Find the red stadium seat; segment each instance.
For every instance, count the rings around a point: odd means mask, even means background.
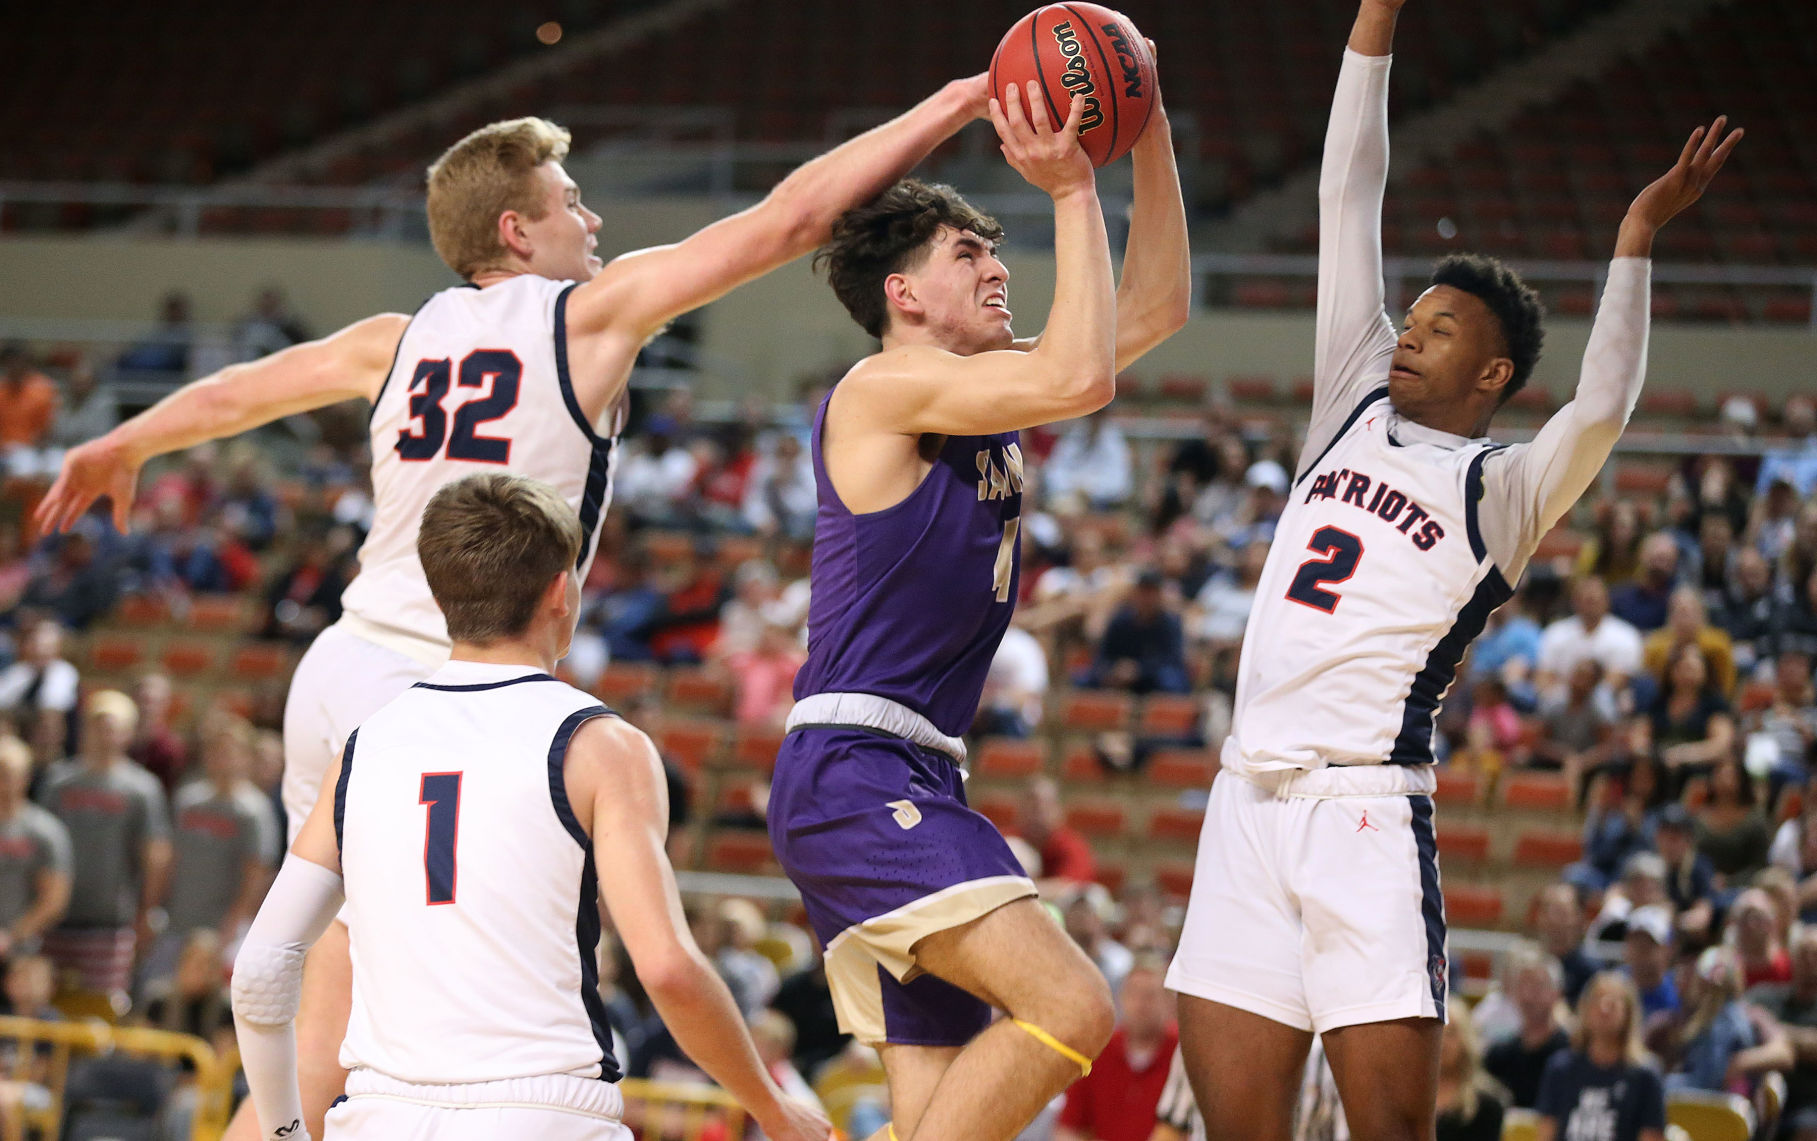
[[[733,685],[730,679],[704,668],[680,667],[669,671],[667,701],[672,707],[717,715],[729,713],[733,695]]]
[[[1226,382],[1226,391],[1231,400],[1238,403],[1272,403],[1276,397],[1276,389],[1274,377],[1265,375],[1240,375],[1229,377]]]
[[[247,608],[243,599],[230,596],[204,596],[195,600],[191,606],[187,618],[187,626],[198,631],[225,632],[237,632],[245,627],[248,619]]]
[[[1035,741],[1000,738],[988,738],[980,745],[975,756],[970,758],[972,770],[976,776],[997,779],[1026,779],[1043,771],[1046,764],[1046,753],[1043,745]]]
[[[779,730],[741,727],[736,730],[730,761],[735,767],[765,772],[772,772],[785,736]]]
[[[1483,782],[1476,774],[1440,767],[1436,772],[1437,786],[1433,799],[1439,805],[1470,806],[1475,804],[1483,797]]]
[[[707,845],[705,862],[709,870],[739,874],[760,874],[774,869],[774,855],[767,835],[761,832],[721,831],[712,836]]]
[[[1175,402],[1197,404],[1203,402],[1210,387],[1209,379],[1201,376],[1180,374],[1169,374],[1161,378],[1159,387],[1161,399]]]
[[[1453,928],[1494,927],[1500,924],[1505,908],[1501,890],[1492,886],[1451,883],[1444,886],[1443,893],[1447,923]]]
[[[1128,825],[1128,815],[1124,806],[1116,801],[1104,800],[1082,801],[1067,805],[1064,816],[1069,827],[1089,837],[1103,839],[1120,837]]]
[[[96,669],[104,671],[118,671],[130,669],[138,665],[142,656],[141,642],[135,638],[98,636],[91,643],[89,658],[91,665]]]
[[[1477,863],[1488,859],[1490,844],[1490,835],[1487,829],[1461,825],[1449,825],[1438,828],[1436,836],[1438,851],[1443,861]]]
[[[1542,772],[1512,773],[1503,780],[1501,800],[1510,809],[1565,812],[1570,810],[1572,798],[1570,784],[1562,774]]]
[[[258,680],[278,678],[288,673],[292,664],[289,651],[284,647],[267,644],[251,644],[240,647],[233,656],[230,671],[234,677],[244,680]]]
[[[665,725],[659,734],[659,747],[663,756],[686,770],[697,771],[717,755],[725,740],[725,727],[718,722],[675,720]]]
[[[1134,702],[1130,694],[1119,691],[1074,690],[1063,699],[1059,719],[1064,728],[1081,731],[1101,731],[1125,728],[1129,722]]]
[[[1580,860],[1583,854],[1582,837],[1579,833],[1544,830],[1530,830],[1521,834],[1516,840],[1513,861],[1519,867],[1560,868]]]
[[[1149,785],[1167,788],[1209,788],[1218,768],[1217,756],[1209,750],[1163,749],[1155,752],[1150,759],[1144,774]]]
[[[1095,749],[1089,745],[1079,744],[1066,749],[1062,764],[1062,777],[1068,784],[1083,783],[1101,783],[1107,778],[1107,772]]]
[[[215,659],[214,646],[205,643],[177,642],[167,647],[160,658],[164,670],[175,677],[191,677],[211,669]]]
[[[1196,843],[1203,827],[1204,812],[1181,809],[1166,808],[1157,810],[1150,816],[1146,834],[1148,838],[1158,842]]]
[[[1015,797],[1005,794],[999,793],[980,797],[970,806],[976,811],[987,818],[1001,831],[1007,834],[1013,833],[1017,827],[1019,819],[1019,803]]]
[[[130,626],[150,626],[162,624],[170,618],[170,609],[163,598],[139,595],[129,595],[122,600],[114,616],[120,624]]]
[[[1168,861],[1156,865],[1154,869],[1154,877],[1156,885],[1164,895],[1180,899],[1189,897],[1194,874],[1194,865],[1189,862]]]
[[[657,691],[663,673],[656,665],[644,663],[612,663],[602,672],[594,687],[594,694],[608,705],[625,706]]]
[[[1094,878],[1096,882],[1104,886],[1115,895],[1120,895],[1128,878],[1127,868],[1123,864],[1099,860]]]
[[[1139,728],[1144,735],[1177,737],[1191,734],[1197,726],[1202,709],[1201,702],[1191,697],[1158,693],[1149,697],[1143,702]]]

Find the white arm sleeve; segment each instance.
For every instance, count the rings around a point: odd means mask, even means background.
[[[1391,56],[1365,56],[1346,49],[1334,96],[1320,175],[1318,281],[1313,405],[1300,467],[1324,450],[1362,398],[1386,381],[1397,338],[1384,309],[1385,294],[1381,234],[1381,214],[1389,161],[1387,105]]]
[[[238,1044],[262,1136],[269,1141],[296,1141],[307,1138],[298,1083],[294,1023],[299,1000],[304,956],[311,945],[321,936],[344,902],[342,877],[297,855],[288,855],[236,955],[231,992]]]
[[[1592,330],[1574,400],[1551,417],[1532,442],[1495,452],[1484,464],[1484,496],[1480,511],[1480,523],[1488,553],[1511,580],[1522,571],[1542,537],[1564,516],[1597,477],[1625,427],[1640,394],[1646,369],[1650,306],[1650,259],[1618,258],[1611,263],[1601,305]]]

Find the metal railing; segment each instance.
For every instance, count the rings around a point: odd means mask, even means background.
[[[190,1141],[217,1141],[227,1124],[234,1076],[238,1069],[238,1055],[222,1056],[200,1037],[139,1027],[115,1027],[99,1021],[55,1022],[8,1016],[0,1017],[0,1041],[15,1046],[3,1069],[10,1083],[41,1088],[48,1099],[34,1106],[21,1097],[17,1103],[0,1103],[0,1139],[18,1141],[28,1128],[50,1138],[62,1135],[70,1066],[82,1058],[103,1056],[116,1052],[155,1059],[173,1065],[186,1064],[193,1070],[194,1100],[191,1118]]]

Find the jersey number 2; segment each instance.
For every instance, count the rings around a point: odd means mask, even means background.
[[[1322,588],[1322,584],[1342,583],[1352,577],[1363,553],[1363,543],[1355,535],[1328,525],[1315,532],[1307,546],[1310,551],[1327,556],[1322,559],[1311,559],[1301,564],[1286,594],[1289,599],[1328,614],[1334,613],[1341,599],[1340,595]]]
[[[477,349],[462,360],[458,374],[459,387],[484,388],[487,376],[492,378],[491,393],[463,404],[454,412],[451,434],[443,404],[449,392],[452,368],[450,359],[420,360],[411,378],[409,404],[412,426],[400,431],[395,449],[405,461],[427,461],[442,453],[444,442],[448,459],[503,464],[509,461],[511,442],[508,438],[479,435],[480,425],[502,418],[517,405],[523,365],[514,352],[500,349]]]
[[[421,779],[419,803],[427,806],[424,853],[424,868],[426,880],[426,905],[454,904],[457,878],[456,847],[462,772],[448,773],[425,773]]]

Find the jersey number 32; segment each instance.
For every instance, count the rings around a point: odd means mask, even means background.
[[[479,426],[506,416],[517,404],[523,366],[514,352],[501,349],[478,349],[460,361],[457,379],[450,359],[420,360],[411,378],[409,404],[411,425],[399,432],[395,450],[404,461],[428,461],[443,453],[444,443],[448,459],[501,464],[509,463],[511,439],[479,434]],[[463,403],[452,415],[452,431],[443,404],[450,391],[451,377],[463,388],[484,388],[491,377],[490,393]]]

